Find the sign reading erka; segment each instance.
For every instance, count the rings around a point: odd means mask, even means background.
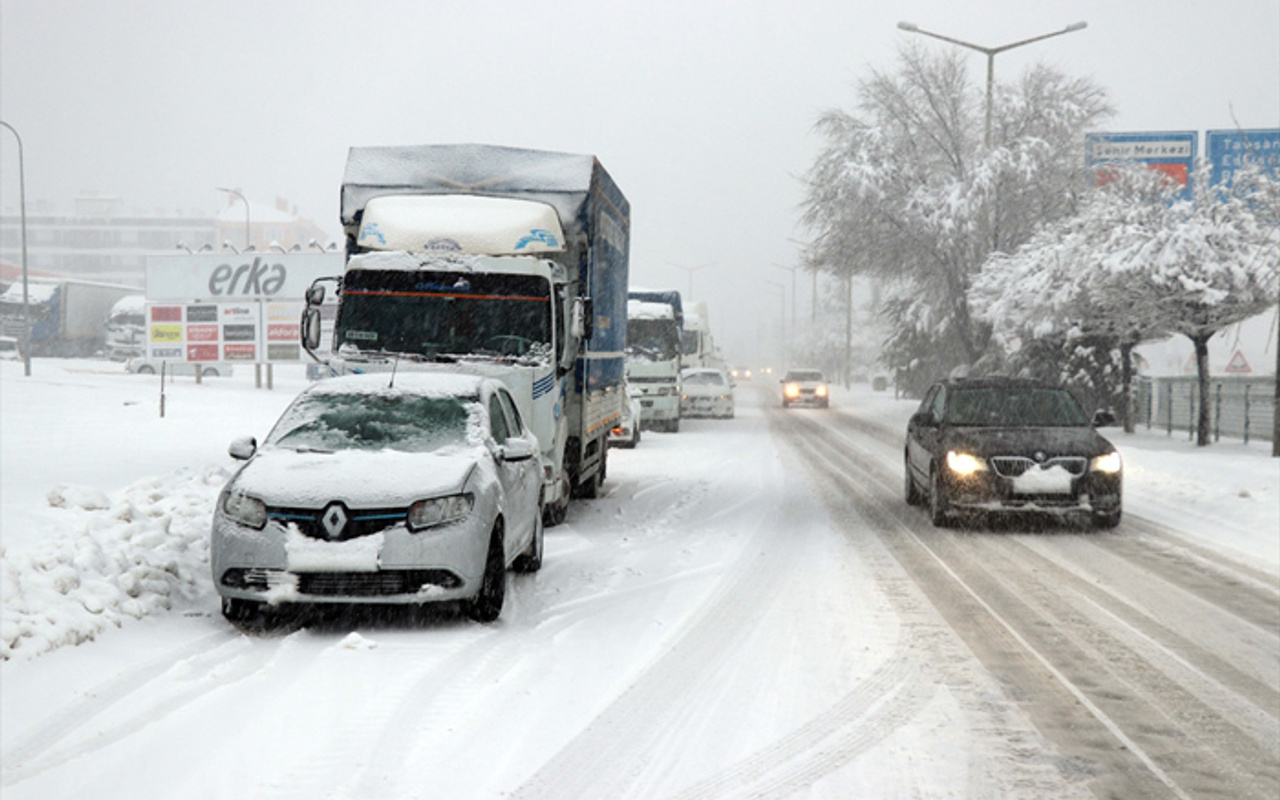
[[[234,301],[239,300],[301,300],[314,280],[321,277],[341,276],[343,269],[343,253],[326,251],[309,253],[202,253],[179,255],[149,256],[146,261],[146,294],[149,301],[190,302],[200,300]]]

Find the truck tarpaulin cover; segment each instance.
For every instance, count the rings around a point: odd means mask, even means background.
[[[566,228],[581,218],[594,181],[625,221],[630,219],[627,201],[594,156],[474,144],[350,148],[341,193],[341,217],[344,227],[356,224],[358,214],[372,197],[390,194],[484,194],[542,201],[554,207]]]

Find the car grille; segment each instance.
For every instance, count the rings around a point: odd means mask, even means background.
[[[291,573],[278,570],[256,569],[232,569],[223,574],[222,584],[229,587],[262,591],[291,586],[301,595],[329,597],[374,597],[416,594],[425,588],[436,587],[451,589],[462,585],[461,579],[451,571],[440,569],[382,570],[374,572],[337,572]]]
[[[1023,456],[994,456],[988,460],[997,474],[1006,478],[1017,478],[1036,466],[1039,462]],[[1046,459],[1042,464],[1042,468],[1048,468],[1054,466],[1061,466],[1074,476],[1078,477],[1084,475],[1087,465],[1087,459],[1079,456],[1061,456]]]
[[[284,525],[294,523],[303,536],[326,541],[343,541],[373,534],[406,522],[407,508],[345,510],[347,520],[337,537],[330,537],[321,520],[328,507],[319,510],[298,508],[267,507],[267,517]]]

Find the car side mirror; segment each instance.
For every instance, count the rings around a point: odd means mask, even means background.
[[[938,422],[931,411],[922,411],[914,414],[910,419],[909,425],[920,427],[937,427]]]
[[[1092,419],[1092,426],[1096,428],[1103,427],[1112,427],[1118,424],[1115,414],[1109,410],[1099,409],[1095,413]]]
[[[240,460],[247,460],[253,456],[256,451],[257,445],[256,438],[251,436],[243,436],[232,441],[228,449],[228,453],[233,459]]]
[[[534,443],[528,439],[519,437],[508,438],[501,447],[499,453],[500,459],[507,462],[516,462],[529,460],[537,454],[537,449]]]

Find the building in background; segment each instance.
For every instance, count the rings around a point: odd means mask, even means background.
[[[29,270],[81,279],[142,285],[145,277],[145,258],[185,247],[193,251],[221,249],[226,241],[237,249],[244,249],[246,221],[245,204],[232,194],[228,203],[216,216],[204,210],[152,210],[127,209],[122,198],[102,195],[86,195],[76,198],[70,211],[45,201],[27,205],[27,254]],[[311,221],[299,217],[287,201],[278,198],[271,205],[249,200],[249,229],[251,241],[256,250],[268,250],[273,243],[284,249],[307,247],[313,239],[322,245],[329,243],[329,236]],[[18,209],[6,207],[0,218],[0,261],[20,266],[22,259],[21,217]]]

